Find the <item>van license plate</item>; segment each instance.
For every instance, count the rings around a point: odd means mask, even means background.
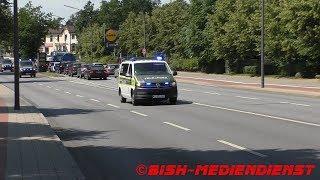
[[[158,99],[165,98],[165,95],[153,95],[154,100],[155,99]]]

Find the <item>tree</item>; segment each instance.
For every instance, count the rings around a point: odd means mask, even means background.
[[[119,41],[121,48],[125,53],[130,54],[141,55],[141,50],[144,46],[144,23],[145,21],[146,31],[146,42],[147,48],[148,50],[153,49],[149,43],[152,38],[153,38],[154,32],[154,28],[149,15],[144,15],[142,12],[138,14],[131,12],[125,22],[120,26],[119,35]]]
[[[96,58],[98,58],[102,57],[105,53],[105,47],[103,43],[104,32],[102,26],[101,28],[98,24],[94,24],[91,26],[87,27],[83,29],[79,37],[78,36],[79,46],[78,52],[82,57],[84,61],[93,63],[90,58],[94,58],[94,63],[96,60]]]
[[[151,16],[152,22],[155,27],[155,34],[151,41],[151,46],[157,51],[164,51],[169,55],[174,53],[183,54],[183,47],[181,44],[180,34],[183,29],[184,25],[188,22],[188,4],[183,0],[177,0],[170,3],[166,4],[161,7],[154,9]]]
[[[41,10],[41,6],[34,7],[31,2],[29,2],[22,8],[20,8],[19,13],[19,29],[20,49],[20,53],[23,59],[24,58],[35,58],[39,48],[43,43],[44,41],[44,37],[45,37],[47,33],[49,28],[53,28],[57,26],[57,21],[54,21],[51,14],[47,14],[42,12]]]
[[[74,22],[75,26],[75,30],[78,37],[79,36],[83,29],[92,25],[95,23],[97,23],[98,16],[97,14],[99,13],[95,10],[94,9],[94,4],[90,1],[89,0],[82,10],[78,11],[72,18]]]
[[[233,72],[240,73],[242,72],[242,67],[252,60],[257,59],[259,52],[259,38],[260,34],[259,23],[259,1],[253,0],[248,0],[244,1],[240,0],[233,0],[227,1],[221,0],[217,0],[214,14],[210,15],[210,19],[208,23],[207,34],[212,41],[211,42],[215,57],[219,60],[224,60],[226,63],[226,72],[229,73]]]
[[[12,46],[12,14],[9,7],[9,3],[6,1],[1,0],[0,3],[0,25],[1,23],[0,30],[0,49],[2,48],[8,50],[9,46]]]
[[[126,14],[125,12],[124,14],[121,1],[117,0],[110,0],[109,2],[105,1],[103,1],[100,7],[100,10],[98,14],[98,20],[100,24],[100,25],[105,24],[106,28],[118,29],[121,24],[125,21],[127,12]]]

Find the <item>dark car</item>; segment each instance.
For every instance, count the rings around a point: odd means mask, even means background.
[[[69,71],[69,70],[73,65],[73,63],[71,62],[67,62],[67,63],[64,69],[63,73],[64,75],[68,75]]]
[[[109,75],[115,75],[115,70],[119,68],[119,64],[108,64],[106,67],[106,71],[108,74]]]
[[[92,64],[88,66],[86,71],[84,73],[84,77],[89,80],[93,78],[106,79],[107,79],[108,75],[105,70],[103,65],[101,64]]]
[[[64,73],[66,67],[69,62],[61,62],[58,68],[56,69],[58,69],[58,73],[60,74]]]
[[[87,64],[81,64],[81,65],[77,70],[77,77],[79,78],[83,78],[85,73],[85,70],[86,72],[89,65]]]
[[[1,67],[2,65],[1,71],[11,70],[9,71],[13,72],[13,64],[11,60],[9,59],[5,59],[1,61]]]
[[[74,63],[69,66],[71,67],[68,67],[68,75],[74,77],[72,76],[77,75],[77,71],[79,67],[80,69],[81,65],[80,63]]]
[[[30,77],[36,77],[36,70],[32,61],[21,61],[19,62],[20,70],[20,77],[22,77],[24,75],[30,75]]]

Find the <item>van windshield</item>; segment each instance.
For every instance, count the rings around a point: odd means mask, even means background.
[[[134,71],[136,75],[148,75],[159,74],[157,75],[164,74],[168,74],[170,73],[168,68],[166,64],[164,63],[152,62],[154,63],[138,63],[134,65],[135,69],[135,71]]]

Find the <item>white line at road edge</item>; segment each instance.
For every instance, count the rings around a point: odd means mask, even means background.
[[[116,108],[120,108],[121,107],[111,104],[106,104],[109,106]]]
[[[56,91],[60,91],[60,89],[55,89]]]
[[[78,95],[75,96],[78,97],[82,98],[84,96]]]
[[[221,94],[213,92],[202,92],[206,94],[217,95],[221,95]]]
[[[180,126],[169,122],[162,122],[165,124],[178,128],[186,131],[190,131],[191,129]]]
[[[258,100],[258,98],[251,97],[239,96],[235,96],[238,98],[247,99],[254,100]]]
[[[48,88],[53,88],[50,86],[45,86]]]
[[[72,94],[69,92],[64,92],[67,94]]]
[[[90,99],[91,101],[100,102],[99,100],[94,99]]]
[[[129,111],[132,113],[142,116],[147,117],[148,115],[134,111]]]
[[[288,102],[281,102],[279,103],[285,104],[289,104],[294,105],[307,107],[311,107],[311,105],[305,104],[294,103]]]
[[[261,157],[267,157],[267,155],[262,154],[249,149],[235,144],[222,140],[217,140],[217,141],[226,145],[228,145],[235,148],[240,150],[245,151],[254,155]]]
[[[320,127],[320,124],[312,123],[296,120],[285,118],[279,117],[263,114],[256,113],[252,112],[245,111],[234,109],[233,109],[222,107],[210,105],[205,104],[197,103],[194,102],[193,104],[201,106],[214,108],[224,110],[236,112],[247,114],[258,116],[265,117],[273,119],[275,119],[283,121],[291,122],[301,124],[312,126]]]

